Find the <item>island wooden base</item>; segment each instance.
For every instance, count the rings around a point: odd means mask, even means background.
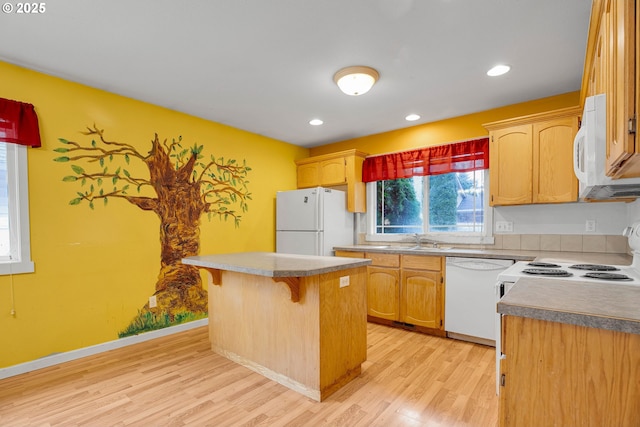
[[[299,302],[292,302],[292,289],[285,283],[268,277],[230,271],[211,272],[209,279],[209,334],[213,350],[219,354],[317,401],[321,401],[360,374],[362,362],[366,361],[366,266],[299,278]],[[340,277],[348,277],[349,285],[340,287]]]

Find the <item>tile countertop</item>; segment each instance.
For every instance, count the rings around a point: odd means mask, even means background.
[[[396,253],[400,254],[427,255],[451,257],[464,257],[494,259],[512,259],[516,261],[529,261],[533,260],[544,261],[591,263],[622,265],[631,265],[632,257],[623,253],[600,253],[578,252],[565,252],[495,249],[436,248],[426,248],[414,249],[410,247],[387,245],[356,245],[352,246],[342,246],[334,247],[335,250],[358,252]]]
[[[619,284],[584,282],[573,282],[558,280],[552,280],[520,278],[508,293],[498,302],[497,309],[499,313],[504,314],[575,325],[605,329],[622,332],[640,334],[640,286]]]
[[[182,263],[207,268],[238,272],[269,277],[305,277],[369,265],[372,260],[365,259],[299,255],[264,252],[245,252],[241,253],[235,253],[195,256],[182,259]]]

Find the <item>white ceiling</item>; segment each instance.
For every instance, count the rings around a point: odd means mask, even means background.
[[[305,147],[309,147],[444,119],[580,89],[591,4],[588,0],[95,0],[61,0],[45,2],[46,12],[39,14],[0,13],[0,59],[84,84]],[[379,70],[380,80],[369,93],[354,98],[341,93],[332,80],[334,72],[348,65],[367,65]],[[487,77],[485,72],[498,62],[512,65],[512,72],[500,77]],[[418,122],[405,122],[404,117],[411,112],[422,115]],[[315,127],[307,123],[314,118],[324,119],[324,125]]]

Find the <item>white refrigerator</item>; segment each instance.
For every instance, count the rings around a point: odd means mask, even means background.
[[[346,194],[342,191],[320,187],[288,191],[278,191],[276,195],[276,252],[282,253],[329,256],[333,255],[333,246],[353,245],[354,241],[354,214],[347,211],[346,204]]]

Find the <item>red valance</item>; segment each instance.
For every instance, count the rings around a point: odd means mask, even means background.
[[[12,143],[34,147],[40,147],[41,143],[37,116],[33,105],[17,101],[0,98],[0,142],[5,142]]]
[[[405,178],[416,176],[435,175],[453,172],[464,172],[489,168],[489,138],[483,138],[478,139],[396,153],[367,157],[363,165],[363,181],[367,182]]]

